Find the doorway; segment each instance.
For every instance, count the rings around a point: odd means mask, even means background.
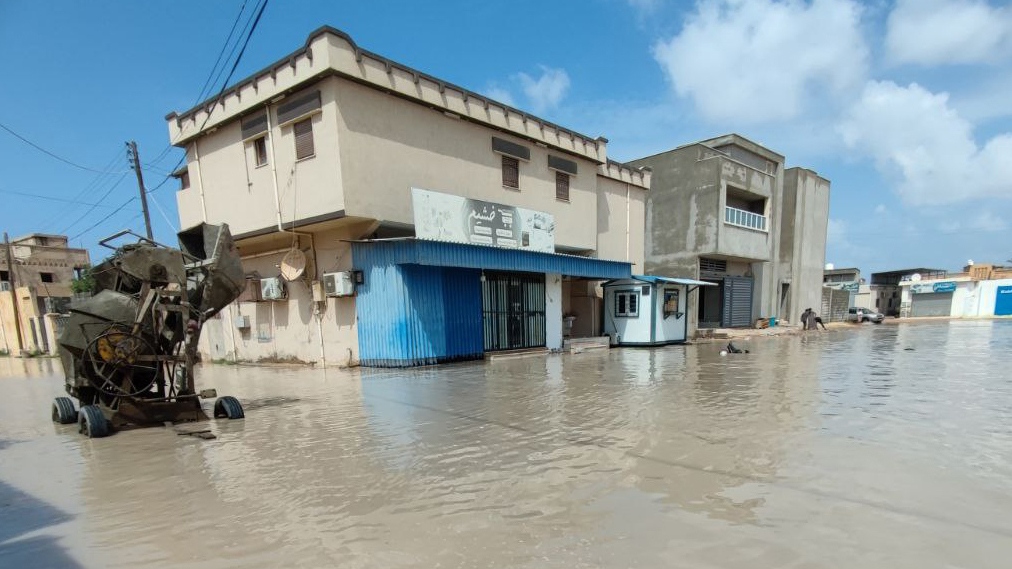
[[[482,284],[484,347],[485,351],[498,351],[542,347],[546,345],[546,285],[544,275],[529,273],[485,272]]]

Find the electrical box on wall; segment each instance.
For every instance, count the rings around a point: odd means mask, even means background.
[[[319,281],[313,281],[311,285],[312,296],[314,302],[322,302],[326,300],[324,293],[323,283]]]
[[[355,292],[355,282],[353,273],[349,271],[343,272],[329,273],[323,274],[323,285],[326,296],[331,297],[340,297],[353,296]]]
[[[284,300],[287,296],[287,292],[284,280],[280,277],[274,277],[272,278],[265,278],[260,280],[261,288],[261,298],[264,300]]]
[[[238,315],[234,317],[234,324],[237,329],[245,330],[250,328],[250,321],[248,315]]]

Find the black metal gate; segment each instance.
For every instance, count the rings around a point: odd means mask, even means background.
[[[753,279],[749,277],[725,277],[723,282],[724,304],[722,323],[723,327],[751,327],[752,308]]]
[[[510,350],[546,346],[545,298],[546,290],[544,274],[485,272],[482,284],[483,317],[484,333],[484,351]]]

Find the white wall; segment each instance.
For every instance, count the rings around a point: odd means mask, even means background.
[[[686,300],[686,287],[674,285],[656,287],[656,303],[655,316],[657,324],[657,341],[681,341],[685,340]],[[664,318],[664,296],[667,291],[678,291],[678,312],[682,314],[680,317],[674,314]]]
[[[621,343],[651,343],[650,329],[651,317],[651,297],[642,297],[642,288],[646,283],[631,281],[624,284],[616,283],[615,285],[606,287],[604,291],[604,330],[607,335],[618,334]],[[634,291],[639,295],[638,302],[639,309],[637,317],[621,317],[615,316],[615,293],[628,291]]]
[[[563,345],[563,324],[562,320],[563,310],[562,274],[545,274],[546,286],[546,347],[551,350],[560,350]]]

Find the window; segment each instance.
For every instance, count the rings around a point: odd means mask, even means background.
[[[267,164],[268,160],[266,142],[266,136],[257,138],[253,142],[254,160],[257,167],[263,166]],[[310,147],[312,144],[312,140],[310,140]]]
[[[504,187],[510,188],[519,189],[519,163],[518,159],[508,156],[502,156],[502,183]]]
[[[876,298],[876,303],[875,301],[876,308],[880,308],[880,298]]]
[[[9,271],[0,271],[0,281],[2,281],[6,282],[10,280],[9,273]]]
[[[626,291],[622,292],[617,292],[615,296],[616,301],[615,312],[615,316],[620,317],[638,317],[638,300],[639,296],[637,292],[631,291]]]
[[[569,201],[570,179],[570,175],[565,173],[556,171],[556,200]]]
[[[308,118],[293,124],[293,129],[295,140],[296,159],[298,160],[311,157],[315,155],[314,144],[312,130],[312,118]]]
[[[43,272],[40,274],[41,282],[46,283],[55,283],[55,278],[53,273]]]

